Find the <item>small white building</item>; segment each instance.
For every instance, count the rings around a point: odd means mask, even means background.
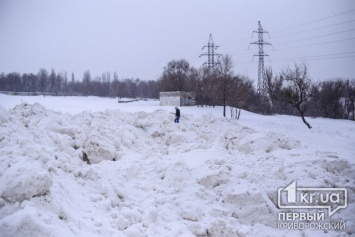
[[[173,92],[160,92],[160,105],[163,106],[192,106],[196,104],[195,97],[194,93],[192,92],[175,91]]]

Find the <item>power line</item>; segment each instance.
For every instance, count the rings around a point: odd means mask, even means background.
[[[353,40],[355,39],[355,37],[351,38],[350,38],[339,40],[329,41],[325,42],[317,43],[305,45],[297,46],[282,48],[277,49],[279,52],[279,50],[290,49],[304,47],[313,46],[317,46],[327,44],[333,43],[346,41]]]
[[[230,51],[222,53],[223,54],[233,54],[242,53],[242,52],[246,53],[246,51],[250,51],[250,49],[244,49],[244,50]]]
[[[274,44],[277,45],[282,45],[291,43],[303,41],[313,39],[322,37],[327,36],[338,34],[347,32],[354,31],[355,29],[355,28],[353,29],[342,31],[337,32],[333,33],[326,34],[324,35],[316,36],[304,39],[297,40],[293,41],[286,42],[278,44]]]
[[[300,57],[298,58],[282,59],[273,60],[270,62],[276,62],[293,61],[304,60],[311,61],[322,60],[335,59],[350,58],[354,58],[355,56],[355,55],[351,55],[347,56],[338,56],[328,57],[312,58],[304,58]]]
[[[335,24],[325,26],[321,27],[315,28],[308,30],[292,33],[284,35],[276,36],[272,37],[272,39],[288,36],[302,33],[316,30],[327,28],[334,26],[345,24],[350,22],[354,22],[355,20],[350,20],[348,21],[342,22]]]
[[[355,51],[351,52],[335,53],[330,54],[316,55],[311,56],[297,57],[293,58],[281,59],[271,60],[272,62],[275,61],[285,60],[300,59],[308,59],[320,57],[323,58],[321,57],[337,56],[346,54],[355,54]],[[350,57],[348,56],[343,56],[346,57]],[[352,55],[354,56],[355,56],[355,55]]]
[[[355,57],[355,55],[340,56],[338,55],[351,54],[355,54],[355,52],[349,52],[345,53],[340,53],[330,54],[320,55],[301,57],[288,58],[280,59],[276,59],[270,60],[271,63],[278,62],[288,61],[303,60],[315,60],[334,59],[347,58],[351,58]],[[236,63],[240,64],[244,64],[255,63],[252,61],[238,61]]]
[[[321,21],[332,18],[342,15],[349,14],[347,13],[354,12],[355,10],[355,9],[352,10],[344,12],[338,14],[323,18],[309,22],[304,23],[299,25],[294,26],[284,29],[272,32],[272,33],[281,32],[291,29],[300,27],[306,25]]]
[[[287,59],[275,59],[270,61],[270,63],[275,63],[289,61],[310,60],[308,61],[323,60],[330,60],[351,58],[355,58],[355,51],[353,52],[347,52],[324,54],[310,56],[289,58]],[[263,45],[271,45],[270,43],[263,41],[263,34],[268,32],[264,30],[259,21],[259,27],[257,31],[252,31],[259,34],[259,41],[254,42],[250,44],[259,44],[259,54],[253,56],[259,56],[258,79],[258,92],[263,86],[264,82],[263,78],[264,64],[264,56],[270,56],[264,53],[263,49]],[[279,38],[323,29],[341,25],[349,23],[353,23],[355,20],[348,20],[340,22],[337,20],[338,23],[334,23],[326,25],[324,24],[318,24],[319,27],[314,27],[314,25],[312,29],[308,29],[312,27],[308,27],[303,30],[299,28],[298,32],[291,32],[281,35],[272,38]],[[275,45],[283,45],[310,40],[333,35],[340,35],[345,36],[345,32],[351,32],[355,30],[355,28],[350,29],[338,31],[306,38],[287,42],[283,42]],[[287,28],[272,32],[283,32],[288,30],[293,29],[312,24],[312,23],[319,22],[332,18],[339,17],[339,16],[355,12],[355,9],[326,17]],[[277,49],[280,50],[284,50],[303,47],[314,46],[319,46],[334,43],[347,41],[354,40],[355,36],[350,38],[348,38],[323,42],[317,43],[307,44],[296,46]],[[238,40],[230,41],[223,44],[223,46],[228,47],[227,45],[239,45],[243,44],[248,38],[244,38]],[[235,63],[240,64],[244,64],[255,63],[251,61],[235,61]],[[235,51],[228,51],[233,52],[232,54],[242,53],[248,50],[239,50]]]
[[[274,36],[270,38],[272,39],[279,38],[288,36],[295,35],[303,33],[327,28],[344,24],[352,22],[355,22],[355,20],[351,20],[343,22],[342,22],[330,25],[314,28],[309,30],[301,31],[293,33],[278,36]],[[246,38],[244,39],[223,43],[221,44],[225,47],[231,47],[233,46],[245,44],[246,43],[242,43],[243,41],[250,40],[250,38]]]
[[[355,37],[353,37],[351,38],[344,39],[338,40],[330,41],[318,43],[309,44],[305,45],[295,46],[283,48],[278,48],[276,51],[291,49],[298,48],[313,46],[323,45],[328,44],[334,43],[347,41],[354,40],[355,40]],[[242,50],[234,51],[223,52],[223,54],[233,54],[231,55],[239,54],[243,54],[248,53],[245,51],[250,51],[250,49],[246,49]]]
[[[355,55],[351,56],[347,56],[337,57],[338,56],[333,57],[317,58],[312,58],[306,60],[308,61],[327,60],[337,59],[350,58],[355,58]],[[292,59],[283,59],[270,61],[270,63],[277,63],[284,62],[295,61],[304,60],[304,58],[294,58]],[[234,63],[239,64],[251,64],[255,62],[250,61],[237,61]]]
[[[245,38],[243,39],[232,41],[225,42],[220,44],[224,46],[227,45],[236,45],[234,44],[240,42],[244,41],[248,41],[251,39],[249,38]]]
[[[331,18],[346,14],[350,13],[355,11],[355,9],[348,11],[334,15],[316,20],[314,21],[308,22],[298,25],[290,27],[289,27],[285,29],[274,31],[272,33],[282,32],[287,30],[289,29],[298,28],[298,27],[317,22]],[[306,32],[330,27],[338,25],[345,24],[350,22],[354,22],[355,20],[351,20],[343,22],[342,22],[335,24],[321,27],[295,33],[289,34],[273,37],[272,38],[284,37],[285,36],[302,33]],[[231,45],[244,41],[250,40],[250,38],[242,38],[244,39],[240,39],[232,41],[224,42],[220,44],[225,46],[227,45]]]
[[[244,42],[243,43],[239,43],[229,44],[220,44],[224,47],[234,47],[238,45],[245,45],[248,43]],[[247,39],[249,40],[252,38]]]

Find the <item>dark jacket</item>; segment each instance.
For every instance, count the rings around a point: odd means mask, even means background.
[[[176,116],[180,116],[180,111],[177,107],[176,110],[175,116],[176,114]]]

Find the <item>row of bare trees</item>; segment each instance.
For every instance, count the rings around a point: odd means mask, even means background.
[[[36,92],[37,94],[99,96],[104,97],[125,97],[134,98],[138,97],[149,98],[159,98],[159,91],[191,91],[196,93],[196,105],[201,106],[223,106],[223,115],[226,116],[227,107],[230,107],[232,116],[237,118],[239,113],[235,110],[236,108],[264,114],[280,114],[299,115],[307,126],[311,128],[310,124],[306,121],[305,116],[324,117],[338,119],[348,119],[355,120],[355,80],[336,79],[316,83],[311,81],[306,64],[297,64],[292,67],[287,67],[278,73],[274,73],[270,67],[265,71],[265,87],[260,91],[256,91],[252,81],[247,77],[233,74],[233,63],[230,55],[222,56],[213,68],[203,67],[197,69],[193,67],[185,60],[172,60],[167,64],[158,80],[145,81],[137,79],[119,79],[117,74],[104,73],[100,76],[92,77],[89,71],[85,72],[82,80],[76,80],[73,73],[69,80],[66,73],[57,73],[52,69],[50,73],[43,68],[36,74],[22,74],[16,73],[0,74],[0,91],[27,92]]]
[[[111,73],[104,73],[100,76],[92,77],[89,71],[85,71],[82,80],[76,80],[74,74],[70,74],[72,78],[68,79],[67,73],[56,73],[53,68],[50,73],[45,69],[40,69],[37,74],[27,73],[22,74],[18,73],[0,74],[0,91],[25,92],[36,94],[51,95],[63,95],[67,96],[76,95],[90,96],[113,97],[125,97],[134,98],[138,97],[151,98],[158,98],[158,89],[157,82],[154,80],[145,81],[137,79],[119,79],[117,73],[114,73],[112,77]]]
[[[260,91],[256,91],[251,80],[244,76],[238,75],[234,75],[232,59],[229,55],[224,55],[213,68],[204,67],[197,69],[190,67],[189,63],[185,60],[173,60],[168,63],[158,81],[159,87],[159,91],[194,91],[196,94],[196,99],[197,105],[204,105],[213,106],[218,105],[223,106],[223,115],[226,116],[226,107],[235,108],[242,108],[253,112],[265,114],[280,114],[299,115],[304,123],[311,129],[311,125],[306,121],[305,116],[322,117],[341,119],[348,119],[355,120],[355,80],[351,80],[340,79],[325,81],[316,83],[312,82],[306,64],[296,64],[292,67],[286,67],[280,72],[274,74],[271,68],[267,69],[265,73],[265,86]],[[239,115],[235,111],[234,116]]]
[[[338,79],[316,83],[311,81],[306,64],[295,64],[294,68],[288,67],[285,68],[278,74],[274,76],[271,68],[267,69],[265,73],[266,83],[263,93],[266,99],[270,99],[272,110],[277,113],[293,114],[292,109],[295,109],[301,117],[303,122],[311,129],[311,125],[305,119],[305,115],[316,117],[324,117],[338,119],[348,119],[355,120],[355,80],[349,81],[351,80]]]
[[[223,105],[223,115],[226,116],[226,111],[228,106],[235,108],[241,108],[254,111],[259,111],[258,104],[258,97],[253,87],[253,82],[246,77],[234,74],[232,69],[233,67],[231,56],[227,55],[220,59],[214,68],[202,67],[198,69],[191,67],[186,60],[171,60],[164,69],[162,76],[158,79],[159,91],[193,91],[196,95],[196,104],[199,106],[208,106]]]

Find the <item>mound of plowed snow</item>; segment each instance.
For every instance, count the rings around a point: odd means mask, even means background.
[[[314,236],[322,234],[331,236],[355,234],[354,166],[338,154],[323,153],[313,145],[279,130],[269,132],[210,114],[195,117],[184,113],[180,124],[174,124],[168,111],[160,109],[154,111],[128,112],[116,110],[108,110],[101,112],[83,112],[76,114],[63,114],[46,109],[42,105],[23,103],[8,111],[1,110],[0,139],[0,224],[1,236],[199,236],[274,236],[290,234],[294,236]],[[277,229],[277,189],[286,186],[298,179],[300,185],[316,187],[347,187],[349,191],[348,207],[333,215],[329,221],[345,221],[347,228],[341,232],[313,230],[298,231]],[[325,144],[331,144],[329,138]]]

